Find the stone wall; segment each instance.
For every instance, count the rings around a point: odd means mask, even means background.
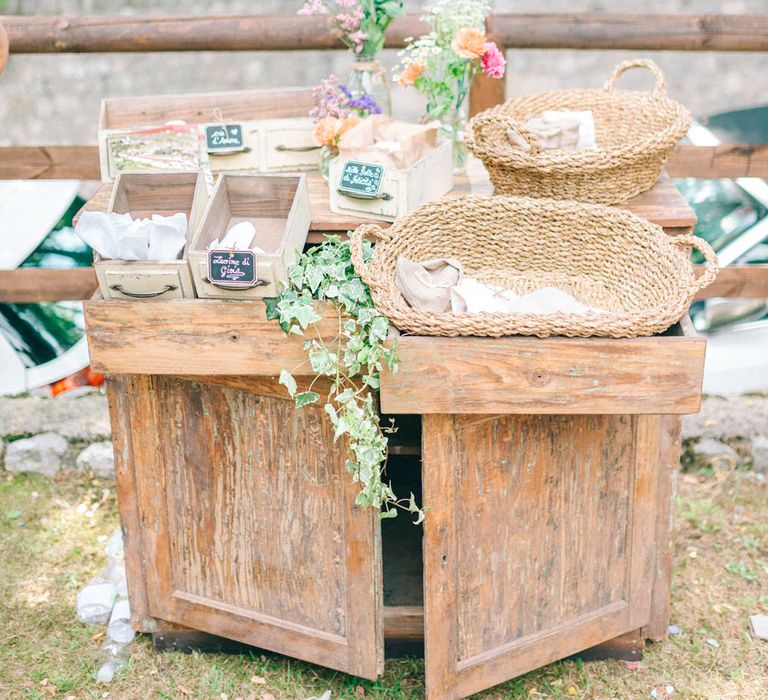
[[[345,77],[350,59],[342,52],[214,53],[13,55],[0,81],[0,145],[61,144],[95,143],[99,101],[102,97],[316,84],[331,72]],[[766,54],[700,52],[647,52],[544,50],[510,50],[507,94],[563,87],[601,85],[616,62],[635,55],[650,56],[659,63],[666,74],[670,93],[699,115],[766,102],[768,79]],[[0,12],[11,14],[187,13],[210,14],[294,12],[302,3],[298,0],[62,0],[4,0]],[[587,11],[658,13],[764,13],[767,0],[582,0],[578,4],[564,0],[496,0],[498,12]],[[422,106],[417,96],[407,95],[396,89],[395,100],[398,117],[417,119]],[[385,51],[384,61],[389,67],[397,63],[396,51]],[[414,12],[426,4],[422,0],[407,0],[407,7]],[[629,87],[642,85],[640,77],[626,80]]]

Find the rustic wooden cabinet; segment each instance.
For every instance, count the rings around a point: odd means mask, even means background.
[[[276,324],[265,320],[262,302],[179,300],[147,304],[94,300],[85,305],[94,369],[110,374],[109,392],[134,623],[143,632],[163,631],[171,623],[233,639],[372,679],[383,670],[384,638],[424,637],[429,698],[460,698],[536,667],[653,624],[666,626],[669,484],[675,441],[663,439],[670,416],[697,409],[705,343],[678,326],[665,336],[627,340],[401,338],[401,371],[382,377],[381,410],[421,417],[420,444],[395,445],[394,456],[421,452],[423,503],[428,510],[420,549],[418,528],[406,521],[394,532],[397,562],[382,574],[382,528],[373,511],[354,507],[355,488],[345,471],[343,446],[334,442],[329,422],[317,406],[296,410],[275,378],[283,367],[300,364],[302,338],[285,338]],[[329,310],[319,328],[331,338],[339,321]]]
[[[108,374],[118,491],[134,626],[153,635],[211,633],[372,679],[383,670],[385,639],[424,639],[428,700],[461,698],[560,658],[595,647],[605,653],[638,649],[644,639],[666,635],[670,586],[670,509],[679,449],[679,415],[698,411],[705,345],[685,320],[662,336],[622,340],[550,338],[399,338],[400,371],[383,375],[379,405],[403,427],[391,449],[390,475],[403,492],[416,490],[428,512],[422,530],[404,518],[380,522],[373,511],[354,507],[355,488],[345,471],[343,446],[333,441],[329,421],[318,406],[296,410],[277,380],[281,369],[298,367],[305,359],[302,337],[285,338],[260,301],[172,300],[145,304],[95,299],[84,305],[93,369]],[[629,208],[664,225],[670,234],[689,231],[694,217],[672,185],[666,180]],[[328,212],[325,185],[310,179],[314,236],[355,225]],[[334,338],[339,324],[335,311],[328,311],[317,325],[320,333]]]

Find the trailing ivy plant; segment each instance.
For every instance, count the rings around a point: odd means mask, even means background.
[[[389,483],[382,480],[388,452],[388,436],[395,428],[381,426],[373,395],[380,385],[380,372],[385,366],[395,372],[397,367],[396,342],[387,343],[390,325],[388,319],[376,310],[368,288],[355,272],[348,243],[335,235],[302,255],[288,271],[289,285],[278,297],[266,299],[267,319],[277,319],[287,334],[313,335],[303,344],[309,358],[293,370],[282,369],[279,381],[294,398],[297,408],[320,402],[322,397],[313,388],[318,378],[325,377],[331,382],[324,406],[334,429],[334,439],[347,438],[349,453],[346,468],[361,488],[355,500],[358,505],[378,507],[381,519],[395,517],[399,508],[415,514],[418,525],[425,515],[417,505],[413,494],[407,499],[398,499]],[[331,341],[321,336],[315,324],[321,319],[315,308],[315,300],[330,302],[336,307],[339,319],[337,336]],[[294,375],[307,361],[316,376],[308,390],[299,392]],[[364,241],[363,260],[369,260],[373,254],[370,242]]]

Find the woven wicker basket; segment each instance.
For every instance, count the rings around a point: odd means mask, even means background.
[[[683,316],[696,292],[713,281],[718,271],[715,254],[706,242],[691,235],[668,236],[661,228],[625,211],[600,205],[529,198],[469,196],[434,200],[384,230],[373,224],[362,225],[352,235],[350,244],[355,270],[370,288],[376,307],[402,331],[429,336],[504,336],[509,335],[635,337],[663,332]],[[439,257],[455,258],[464,265],[466,275],[511,289],[519,295],[546,286],[557,286],[585,304],[606,312],[581,314],[437,313],[418,311],[408,305],[395,284],[396,261],[401,254],[416,262]],[[702,252],[708,264],[702,276],[696,279],[690,257],[691,245]],[[379,239],[372,260],[364,264],[361,245],[367,236]]]
[[[612,204],[623,202],[653,187],[670,152],[687,131],[691,121],[690,113],[681,105],[665,96],[664,77],[653,61],[637,59],[620,63],[602,89],[541,92],[513,99],[479,114],[470,121],[466,145],[483,162],[498,193]],[[540,115],[546,110],[592,110],[595,123],[597,148],[574,151],[540,148],[536,137],[522,125],[529,119]],[[652,92],[615,90],[613,85],[625,71],[634,67],[645,67],[655,76],[656,86]],[[516,131],[531,148],[527,151],[510,143],[509,130]]]

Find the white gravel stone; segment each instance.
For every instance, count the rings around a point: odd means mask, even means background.
[[[69,443],[60,435],[48,432],[36,435],[30,438],[17,440],[8,444],[5,459],[5,466],[8,471],[15,472],[30,472],[37,473],[52,477],[60,470],[63,456],[67,449]]]
[[[696,455],[700,457],[711,461],[720,460],[735,464],[738,462],[738,454],[732,447],[717,440],[712,438],[704,438],[693,446],[693,450]]]
[[[765,474],[768,473],[768,436],[762,435],[758,435],[752,438],[751,449],[753,460],[753,471]]]
[[[76,460],[76,465],[81,471],[92,471],[96,477],[107,479],[114,479],[115,472],[113,447],[111,441],[92,443],[80,453]]]
[[[111,439],[111,434],[106,396],[97,394],[77,397],[62,396],[55,398],[48,398],[37,396],[27,396],[18,398],[0,397],[0,436],[6,437],[21,434],[34,434],[48,432],[55,432],[69,440],[84,440],[89,441]]]

